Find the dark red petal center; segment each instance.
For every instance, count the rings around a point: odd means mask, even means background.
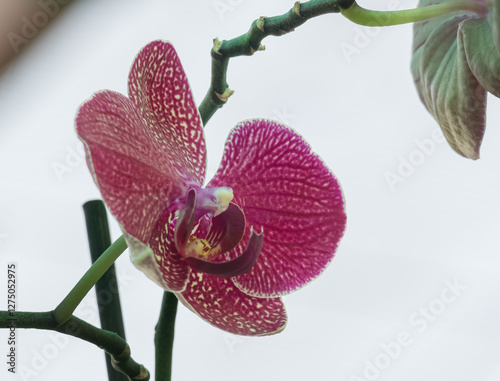
[[[224,278],[229,278],[247,273],[254,265],[261,251],[263,242],[263,232],[257,234],[251,228],[251,235],[247,246],[241,255],[231,260],[224,262],[212,262],[193,257],[186,258],[187,263],[193,268],[198,271]]]
[[[181,208],[174,229],[174,239],[177,250],[190,266],[196,270],[221,277],[226,278],[243,274],[249,271],[255,263],[262,248],[263,232],[257,234],[252,230],[248,245],[241,255],[231,260],[224,262],[214,262],[220,255],[236,247],[244,236],[246,221],[243,211],[235,204],[230,202],[227,206],[220,206],[227,202],[227,188],[198,189],[191,188],[188,192],[185,203]],[[203,238],[203,229],[198,230],[199,224],[195,227],[200,218],[208,216],[211,220],[210,228]],[[198,194],[199,190],[201,194],[201,206],[198,202]],[[218,196],[222,194],[221,201]]]

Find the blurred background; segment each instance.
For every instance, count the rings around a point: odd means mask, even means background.
[[[370,29],[354,25],[338,14],[314,18],[289,35],[265,39],[266,51],[230,60],[227,83],[236,91],[225,107],[217,112],[205,129],[209,155],[208,180],[216,172],[227,133],[239,120],[265,116],[290,125],[303,135],[341,180],[347,204],[348,228],[333,263],[321,277],[300,291],[285,298],[290,323],[282,334],[264,338],[248,338],[222,333],[179,305],[174,348],[173,380],[327,380],[344,381],[498,380],[500,376],[500,258],[500,177],[500,100],[489,98],[487,130],[478,162],[459,157],[444,141],[438,127],[419,100],[409,70],[412,34],[411,25]],[[72,1],[25,1],[1,0],[0,149],[0,286],[5,310],[7,263],[18,263],[18,309],[25,311],[53,310],[90,265],[82,203],[100,197],[85,164],[80,143],[74,131],[74,115],[80,104],[100,88],[126,93],[128,70],[139,49],[153,39],[167,39],[176,47],[198,103],[203,99],[210,81],[210,51],[213,38],[229,39],[246,32],[254,18],[282,14],[294,5],[292,0],[105,1],[89,0]],[[106,379],[103,351],[87,343],[51,332],[18,329],[17,374],[9,374],[4,360],[0,366],[0,379],[37,381]],[[134,359],[154,371],[153,335],[163,291],[132,266],[126,253],[116,263],[127,337]],[[373,0],[359,4],[378,10],[413,8],[417,1],[397,0]],[[76,311],[77,316],[99,325],[93,291]],[[7,354],[7,331],[0,331],[0,354]],[[121,235],[116,222],[110,217],[113,239]]]

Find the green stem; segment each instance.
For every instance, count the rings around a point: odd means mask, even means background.
[[[225,104],[228,98],[233,92],[228,87],[226,80],[226,76],[229,60],[230,58],[244,55],[248,56],[254,54],[256,51],[265,49],[261,44],[262,40],[268,36],[281,36],[292,31],[310,19],[325,14],[339,12],[338,0],[312,0],[301,4],[300,2],[296,2],[292,9],[283,15],[271,17],[262,17],[252,23],[248,32],[240,36],[230,40],[219,41],[218,39],[214,39],[214,46],[211,51],[212,63],[212,75],[210,87],[205,97],[199,107],[200,115],[204,126],[215,112]]]
[[[102,329],[115,332],[125,340],[125,333],[115,268],[113,263],[95,285],[99,315]],[[101,255],[110,245],[111,241],[106,210],[104,203],[100,200],[87,201],[83,206],[85,216],[89,245],[92,261],[94,263],[99,259]],[[108,376],[108,381],[127,381],[126,376],[122,373],[115,370],[112,364],[112,359],[110,353],[105,353],[105,357]]]
[[[453,12],[460,11],[470,11],[482,16],[486,14],[487,8],[482,4],[473,0],[461,0],[431,5],[419,8],[406,10],[386,11],[373,11],[360,7],[355,1],[349,0],[339,0],[340,11],[344,16],[354,23],[366,26],[388,26],[397,25],[421,21]]]
[[[155,333],[155,377],[156,381],[171,381],[172,362],[174,333],[176,315],[178,300],[174,294],[169,292],[164,292],[161,310]]]
[[[67,321],[72,315],[74,311],[93,286],[124,251],[127,247],[127,244],[123,235],[114,242],[88,270],[69,293],[57,307],[53,312],[55,321],[61,324]]]
[[[296,2],[292,9],[283,15],[272,17],[262,17],[252,23],[248,32],[230,40],[214,40],[214,46],[211,51],[212,63],[212,73],[210,86],[199,108],[200,115],[204,126],[209,121],[216,111],[224,105],[233,93],[229,88],[226,79],[229,59],[236,56],[252,55],[259,50],[265,50],[261,44],[262,40],[269,35],[280,36],[290,32],[310,19],[324,14],[341,12],[345,17],[358,24],[369,26],[387,26],[419,21],[456,11],[470,11],[482,15],[486,14],[488,8],[474,0],[459,0],[415,9],[407,10],[381,12],[368,10],[358,6],[354,0],[311,0],[304,3]]]
[[[47,330],[51,330],[76,337],[94,344],[103,349],[111,355],[114,367],[127,375],[132,381],[147,381],[150,377],[148,370],[142,365],[134,361],[130,356],[131,352],[129,346],[124,339],[115,333],[100,329],[76,317],[72,316],[62,324],[55,320],[53,312],[26,312],[18,311],[14,312],[4,311],[0,311],[0,328],[16,329],[23,328],[31,328]]]

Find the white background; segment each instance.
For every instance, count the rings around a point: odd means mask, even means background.
[[[489,97],[488,124],[480,160],[474,162],[459,156],[441,141],[426,153],[415,143],[431,139],[438,127],[418,99],[409,70],[412,32],[411,25],[368,30],[354,25],[338,14],[312,19],[289,35],[265,39],[266,51],[230,60],[227,82],[236,93],[206,127],[209,157],[208,179],[217,169],[226,135],[238,121],[253,117],[269,117],[287,123],[304,136],[341,180],[347,202],[348,229],[333,262],[323,276],[299,292],[285,298],[290,321],[284,333],[263,339],[231,336],[215,329],[181,306],[177,316],[173,376],[174,380],[324,380],[347,381],[498,380],[500,376],[500,280],[499,274],[500,222],[500,159],[500,101]],[[106,88],[126,93],[127,74],[135,55],[149,41],[160,38],[171,41],[177,49],[198,104],[203,99],[210,80],[210,50],[213,38],[229,39],[247,31],[253,19],[285,13],[294,1],[220,0],[228,9],[219,14],[212,0],[172,1],[107,1],[87,0],[74,3],[36,38],[0,77],[0,297],[0,309],[6,309],[6,266],[13,261],[18,263],[18,309],[28,311],[47,311],[58,304],[90,264],[81,204],[100,196],[81,157],[73,155],[80,145],[74,131],[74,115],[79,105],[95,91]],[[103,351],[87,343],[50,332],[18,330],[17,375],[9,375],[5,359],[8,347],[5,331],[0,333],[0,379],[13,380],[102,380],[106,379]],[[134,358],[154,371],[153,334],[163,291],[132,266],[125,253],[117,262],[127,336]],[[391,188],[386,178],[388,171],[399,176],[398,167],[409,159],[420,160],[412,173]],[[78,308],[76,315],[98,325],[94,293]],[[360,3],[382,11],[391,6],[387,0]],[[397,8],[413,8],[415,1],[393,1]],[[120,234],[115,220],[110,220],[114,239]],[[406,335],[405,348],[391,343]],[[358,50],[350,56],[342,52],[348,45]],[[54,168],[63,165],[69,170],[58,176]],[[383,350],[392,347],[392,359]],[[446,281],[460,285],[451,290]]]

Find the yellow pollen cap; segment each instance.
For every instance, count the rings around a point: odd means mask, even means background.
[[[215,216],[225,211],[228,207],[229,203],[233,200],[234,196],[233,191],[231,188],[227,187],[219,187],[214,190],[214,195],[217,199],[218,203],[218,208],[214,215]]]

